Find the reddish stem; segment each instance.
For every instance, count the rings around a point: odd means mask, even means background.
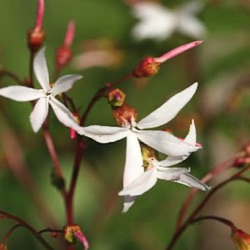
[[[166,250],[170,250],[172,249],[179,238],[188,226],[190,225],[197,215],[204,207],[210,199],[218,190],[231,182],[236,180],[240,180],[245,181],[250,183],[250,179],[245,177],[242,177],[239,175],[246,171],[249,167],[247,167],[247,168],[238,172],[228,179],[222,182],[212,189],[204,199],[196,208],[182,225],[174,234],[171,241],[170,242],[166,248]]]
[[[210,180],[215,176],[219,174],[224,171],[234,167],[233,164],[236,159],[241,156],[244,155],[244,152],[240,152],[231,158],[225,161],[216,167],[214,168],[206,175],[200,180],[205,183],[206,183]],[[186,214],[198,190],[199,189],[191,189],[191,190],[180,211],[179,214],[177,221],[176,230],[178,230],[181,226],[184,220]]]
[[[20,218],[18,217],[1,210],[0,209],[0,214],[4,216],[9,219],[16,221],[18,224],[11,228],[10,230],[5,237],[5,238],[9,236],[17,227],[21,226],[27,228],[37,239],[45,248],[45,249],[52,250],[54,249],[41,237],[41,235],[35,229],[26,222]]]
[[[63,174],[62,172],[60,163],[58,159],[57,154],[55,149],[54,144],[49,131],[46,126],[45,124],[43,127],[43,134],[46,144],[48,150],[51,158],[52,160],[56,175],[58,179],[62,179],[63,181]],[[61,187],[60,191],[61,191],[63,198],[64,196],[64,201],[66,202],[67,193],[66,192],[65,187]]]

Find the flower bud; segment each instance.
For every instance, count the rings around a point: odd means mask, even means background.
[[[121,107],[113,108],[113,114],[114,118],[119,126],[124,126],[124,124],[130,124],[137,119],[137,113],[135,109],[126,103],[124,102],[122,106]]]
[[[45,39],[45,33],[43,29],[38,29],[34,28],[30,30],[29,29],[28,36],[28,46],[30,50],[34,53],[38,51],[43,44]]]
[[[63,231],[64,231],[64,236],[65,240],[69,243],[74,244],[79,240],[83,245],[85,250],[87,250],[89,248],[89,244],[86,238],[82,232],[79,226],[77,225],[69,225],[65,227]]]
[[[32,52],[34,53],[38,51],[44,42],[45,38],[45,33],[42,27],[44,12],[44,0],[38,0],[38,5],[36,19],[35,25],[28,33],[28,46],[31,51]]]
[[[136,78],[140,78],[147,77],[155,75],[159,71],[160,67],[160,63],[155,61],[155,59],[151,57],[146,57],[148,58],[144,58],[135,68],[133,72],[133,74]]]
[[[121,107],[124,103],[126,96],[124,92],[118,89],[115,89],[111,90],[108,94],[108,101],[111,106],[115,108],[116,107]]]
[[[232,229],[232,236],[231,234],[232,239],[234,242],[238,250],[250,250],[250,235],[241,230],[240,230],[236,228]]]

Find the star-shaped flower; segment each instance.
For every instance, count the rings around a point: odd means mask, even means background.
[[[176,31],[186,36],[193,38],[200,38],[204,36],[206,32],[206,28],[204,26],[194,15],[202,8],[203,4],[198,1],[193,1],[187,4],[183,5],[179,8],[174,10],[169,9],[156,2],[146,2],[135,3],[132,7],[134,16],[140,20],[138,24],[133,28],[132,33],[133,37],[138,40],[147,39],[145,38],[154,39],[160,41],[168,38]]]
[[[0,95],[20,102],[37,100],[33,110],[30,116],[30,122],[35,133],[40,129],[48,114],[49,108],[49,104],[52,108],[56,116],[61,123],[68,127],[75,129],[75,130],[79,127],[70,111],[60,102],[56,98],[57,95],[65,92],[69,90],[73,85],[77,81],[83,77],[79,75],[66,75],[58,79],[54,84],[50,85],[47,66],[45,56],[45,48],[42,48],[37,54],[34,60],[34,71],[37,79],[42,89],[36,89],[28,87],[22,86],[10,86],[0,89]]]
[[[190,174],[189,175],[190,169],[183,168],[169,167],[179,163],[185,160],[189,155],[183,156],[168,156],[164,161],[159,161],[154,158],[149,159],[148,161],[150,168],[144,172],[135,180],[127,186],[124,187],[119,193],[120,196],[128,196],[131,202],[130,202],[129,206],[124,206],[124,212],[126,212],[131,206],[135,200],[137,196],[141,195],[153,187],[156,183],[158,178],[159,179],[176,182],[190,187],[194,187],[205,191],[209,189],[209,187]],[[197,144],[196,143],[196,131],[195,126],[193,120],[190,126],[189,132],[184,141],[193,145]]]
[[[81,130],[77,130],[77,132],[86,136],[100,143],[111,143],[127,137],[126,154],[125,167],[123,181],[123,186],[126,187],[135,180],[143,173],[143,168],[139,166],[143,165],[139,140],[154,149],[169,156],[183,156],[188,155],[192,152],[201,148],[197,145],[188,143],[165,131],[149,130],[145,130],[151,128],[158,127],[168,122],[173,119],[192,97],[196,91],[198,83],[194,83],[194,84],[172,97],[161,106],[137,123],[133,119],[130,124],[129,121],[124,121],[123,127],[99,126],[95,125],[82,128]],[[125,203],[130,204],[130,197],[125,197]]]

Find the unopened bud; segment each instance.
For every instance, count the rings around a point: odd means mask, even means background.
[[[241,230],[240,230],[236,228],[232,229],[232,236],[231,234],[232,239],[236,246],[238,250],[250,250],[250,235]]]
[[[70,48],[70,47],[63,45],[65,46],[62,46],[57,49],[56,56],[56,63],[58,68],[62,68],[63,67],[69,63],[72,57],[72,52]]]
[[[28,33],[28,46],[30,50],[34,53],[38,51],[43,44],[45,39],[45,33],[43,29],[39,29],[33,28],[35,29],[31,29]]]
[[[75,244],[78,240],[83,244],[85,250],[87,250],[89,248],[89,244],[86,238],[78,225],[69,225],[64,228],[64,237],[67,242],[71,244]]]
[[[124,92],[119,89],[115,89],[111,90],[108,94],[108,101],[111,106],[115,108],[116,107],[121,107],[124,103],[126,96]]]
[[[124,124],[130,124],[137,119],[137,113],[135,109],[126,103],[124,102],[122,106],[113,109],[113,115],[115,119],[115,120],[119,126],[124,126]]]
[[[155,61],[155,59],[151,57],[146,57],[148,58],[144,58],[135,68],[133,72],[133,75],[137,78],[142,78],[152,76],[159,72],[160,67],[160,63]]]

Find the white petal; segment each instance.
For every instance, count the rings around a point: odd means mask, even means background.
[[[127,134],[126,154],[125,166],[124,170],[123,181],[123,187],[125,187],[129,185],[141,175],[144,171],[140,145],[138,140],[135,134],[130,131]]]
[[[22,86],[8,86],[10,87],[1,88],[0,91],[0,95],[13,100],[18,101],[30,101],[38,99],[44,96],[43,90],[39,90]]]
[[[45,55],[45,48],[42,48],[36,55],[34,59],[34,71],[37,79],[44,91],[46,92],[51,89],[49,83],[49,78],[47,65]]]
[[[67,92],[70,88],[71,89],[73,85],[76,81],[81,79],[83,77],[79,75],[66,75],[62,77],[61,77],[57,80],[52,88],[52,94],[55,96],[61,93]]]
[[[179,20],[177,28],[179,31],[181,33],[187,36],[197,39],[203,38],[206,35],[207,31],[204,25],[196,18],[190,15],[182,15],[182,16]]]
[[[169,156],[164,160],[160,162],[159,163],[160,166],[164,166],[166,167],[170,166],[175,165],[183,161],[189,157],[189,154],[182,156]],[[193,119],[192,122],[190,126],[189,132],[184,141],[192,145],[196,145],[196,130],[195,125]]]
[[[134,203],[136,198],[136,196],[124,196],[124,200],[122,213],[126,213]]]
[[[143,164],[142,156],[141,154],[141,150],[138,139],[137,138],[130,130],[127,136],[126,153],[126,157],[124,170],[123,179],[123,187],[125,187],[129,185],[135,180],[142,174],[144,170],[142,166]],[[123,212],[127,212],[128,210],[132,205],[135,201],[135,196],[124,196]]]
[[[194,84],[182,91],[175,95],[166,102],[161,106],[144,118],[139,122],[138,121],[137,127],[141,129],[157,127],[167,123],[168,122],[174,118],[178,113],[187,103],[192,97],[196,91],[197,89],[198,83],[194,83]]]
[[[122,190],[119,193],[120,196],[128,195],[132,196],[136,196],[140,195],[144,193],[150,189],[156,184],[157,180],[157,169],[155,168],[153,168],[143,173],[134,181],[129,185],[127,186]]]
[[[191,187],[192,187],[203,190],[204,191],[206,191],[210,189],[210,187],[200,181],[196,178],[190,174],[189,173],[185,173],[185,174],[180,175],[178,179],[172,181]]]
[[[109,143],[117,141],[122,139],[125,138],[130,130],[126,128],[119,127],[105,126],[91,125],[93,126],[88,126],[80,129],[80,130],[77,131],[78,133],[88,137],[100,143]]]
[[[160,41],[165,39],[171,36],[173,32],[176,27],[177,23],[176,15],[171,11],[156,3],[144,2],[137,4],[133,7],[134,9],[134,14],[138,19],[142,19],[136,25],[132,31],[132,35],[135,39],[139,40],[148,38],[155,39]]]
[[[190,125],[189,131],[187,135],[184,140],[184,141],[193,145],[197,144],[196,143],[196,129],[195,124],[193,119]]]
[[[200,147],[189,144],[167,132],[163,131],[142,131],[136,130],[135,132],[139,140],[143,142],[147,145],[160,152],[169,155],[176,156],[180,156],[187,155],[191,152],[197,151]]]
[[[40,129],[46,118],[48,113],[48,101],[47,97],[43,97],[45,98],[40,98],[35,105],[33,110],[30,116],[30,119],[32,127],[34,131],[35,132],[36,132]]]
[[[189,172],[189,169],[183,168],[165,168],[161,167],[157,169],[157,178],[164,180],[171,181],[179,180],[179,179],[181,175]]]
[[[69,127],[77,131],[79,128],[80,127],[75,120],[74,117],[70,111],[60,102],[55,98],[52,95],[49,100],[49,102],[58,120],[67,127]]]

